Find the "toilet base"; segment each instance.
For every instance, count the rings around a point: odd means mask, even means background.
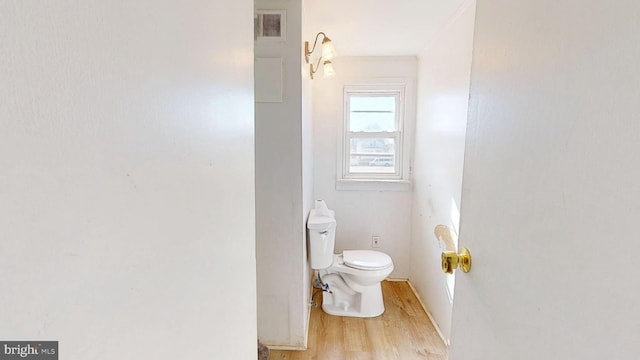
[[[325,281],[330,285],[331,293],[327,292],[323,293],[322,307],[323,311],[330,315],[366,318],[375,317],[383,314],[385,310],[380,282],[364,287],[360,287],[357,292],[350,288],[345,286],[346,284],[342,278],[337,274],[330,274],[325,277]]]

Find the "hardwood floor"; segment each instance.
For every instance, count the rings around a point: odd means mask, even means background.
[[[383,281],[382,286],[386,312],[377,318],[361,318],[330,316],[323,312],[319,306],[312,309],[309,327],[308,349],[304,351],[290,351],[272,350],[268,360],[391,360],[395,359],[402,360],[422,359],[435,360],[447,360],[447,349],[406,281]],[[319,293],[316,300],[321,303]]]

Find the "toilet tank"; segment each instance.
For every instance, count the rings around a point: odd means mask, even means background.
[[[315,209],[311,209],[307,223],[307,227],[309,231],[309,243],[310,264],[311,268],[316,270],[330,267],[333,261],[333,254],[335,242],[335,237],[336,221],[334,216],[334,212],[330,210],[330,216],[326,214],[321,214]]]

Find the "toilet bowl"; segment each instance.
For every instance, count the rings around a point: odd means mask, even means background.
[[[316,209],[311,210],[307,224],[309,230],[310,254],[311,267],[316,270],[324,291],[322,305],[322,310],[331,315],[359,317],[373,317],[381,315],[384,311],[384,304],[381,287],[381,283],[394,269],[392,259],[383,252],[367,250],[346,250],[339,254],[334,254],[336,222],[334,212],[328,209],[323,201],[316,201]]]

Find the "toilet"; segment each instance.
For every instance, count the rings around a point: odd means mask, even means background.
[[[358,317],[362,318],[379,316],[385,311],[381,287],[381,283],[394,269],[393,262],[389,255],[379,251],[363,250],[345,250],[340,254],[334,254],[336,222],[334,212],[328,209],[322,200],[317,200],[315,209],[310,210],[307,226],[309,233],[311,268],[317,271],[317,278],[324,291],[322,303],[322,310],[331,315]]]

